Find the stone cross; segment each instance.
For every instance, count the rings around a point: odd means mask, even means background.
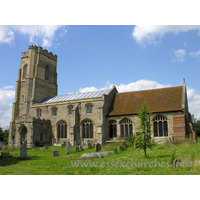
[[[3,144],[1,140],[0,143],[0,150],[2,150]]]
[[[101,150],[101,146],[98,142],[95,146],[95,151],[97,152]]]
[[[27,142],[25,139],[22,143],[22,145],[20,149],[20,159],[27,159]]]

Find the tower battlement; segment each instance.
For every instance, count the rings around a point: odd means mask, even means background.
[[[53,52],[50,52],[46,49],[44,49],[40,46],[37,47],[35,44],[34,46],[32,45],[28,47],[30,48],[29,49],[28,51],[22,52],[22,58],[28,57],[29,55],[29,51],[31,49],[39,50],[38,51],[38,53],[44,54],[46,56],[56,61],[57,61],[57,55],[52,53]]]

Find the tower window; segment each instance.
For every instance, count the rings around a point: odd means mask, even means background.
[[[24,95],[22,95],[22,104],[24,101]]]
[[[23,80],[26,79],[27,73],[27,65],[25,65],[23,69]]]
[[[45,80],[47,80],[48,82],[49,78],[49,67],[48,64],[45,68]]]
[[[42,133],[40,133],[40,141],[43,141],[44,139],[44,134]]]

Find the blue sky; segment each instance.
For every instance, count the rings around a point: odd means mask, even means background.
[[[38,30],[37,45],[47,49],[58,56],[57,70],[58,74],[58,95],[70,93],[83,92],[112,87],[114,85],[117,87],[119,92],[140,90],[173,86],[179,86],[183,84],[183,78],[185,78],[188,89],[189,108],[191,113],[196,115],[194,116],[200,120],[200,67],[200,26],[158,26],[104,25],[95,26],[91,25],[80,26],[78,25],[60,26],[0,26],[0,58],[1,62],[0,85],[0,115],[1,113],[0,123],[3,127],[7,126],[10,120],[12,103],[14,100],[14,93],[18,70],[20,66],[21,52],[27,51],[29,46],[36,44],[36,34]]]

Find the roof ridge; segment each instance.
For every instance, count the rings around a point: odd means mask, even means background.
[[[112,88],[108,89],[100,89],[95,91],[85,92],[74,93],[70,93],[63,95],[51,96],[53,97],[64,96],[68,95],[72,95],[75,94],[73,95],[78,94],[82,94],[94,92],[103,91],[107,90],[111,90]]]
[[[103,94],[107,94],[111,89],[102,89],[104,90],[99,90],[87,92],[79,93],[73,93],[64,95],[60,95],[49,97],[44,98],[43,100],[38,103],[40,103],[57,102],[73,100],[81,99],[94,98],[102,96]]]
[[[173,86],[175,87],[170,87],[156,88],[152,89],[138,90],[132,91],[122,92],[116,93],[119,94],[127,93],[138,92],[148,91],[157,90],[168,89],[173,88],[184,87],[182,86]]]

